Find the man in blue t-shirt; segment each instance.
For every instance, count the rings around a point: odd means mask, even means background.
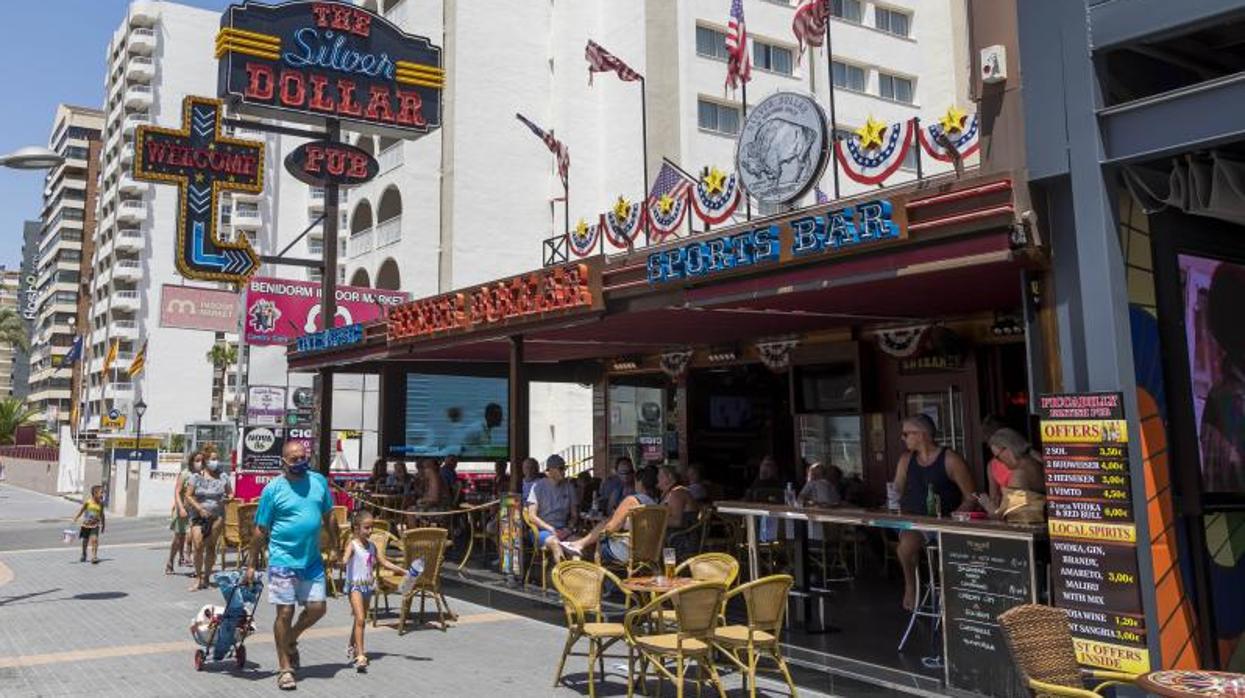
[[[255,564],[267,542],[269,601],[277,607],[273,628],[279,665],[277,677],[279,687],[288,691],[296,688],[294,672],[300,665],[297,643],[299,636],[325,614],[326,580],[319,546],[321,527],[327,526],[330,541],[338,541],[338,529],[332,514],[333,502],[325,476],[309,470],[310,464],[303,443],[294,442],[285,444],[282,457],[283,475],[270,481],[262,492],[256,513],[250,551],[251,566]],[[245,579],[248,584],[254,580],[254,567],[247,567]],[[296,603],[304,609],[296,621],[292,623]]]

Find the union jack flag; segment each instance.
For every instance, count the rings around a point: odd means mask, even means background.
[[[810,0],[798,8],[794,15],[792,29],[798,43],[799,49],[797,57],[797,63],[801,60],[806,48],[823,46],[827,29],[830,14],[829,0]]]
[[[751,73],[751,58],[748,51],[748,45],[742,0],[732,0],[725,43],[728,56],[728,64],[726,82],[726,86],[733,90],[743,83],[750,81]]]
[[[560,141],[556,139],[551,131],[547,132],[520,114],[516,113],[516,117],[544,142],[550,151],[556,155],[558,173],[564,187],[567,185],[569,169],[569,153],[567,147]]]
[[[641,75],[621,60],[592,40],[588,40],[585,50],[585,57],[589,65],[589,84],[592,85],[594,72],[615,72],[621,81],[638,81],[643,79]]]

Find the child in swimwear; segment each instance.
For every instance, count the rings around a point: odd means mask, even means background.
[[[375,545],[370,539],[373,526],[373,517],[371,513],[361,509],[354,512],[351,522],[352,537],[346,543],[341,561],[346,571],[346,590],[352,609],[354,625],[348,648],[348,655],[357,671],[365,672],[368,664],[364,646],[364,635],[368,605],[375,590],[375,575],[377,563],[389,570],[406,575],[406,570],[380,556]]]
[[[98,564],[98,540],[105,527],[105,517],[103,505],[103,488],[99,484],[91,488],[90,497],[85,499],[79,511],[74,518],[74,522],[82,521],[80,532],[82,547],[80,562],[86,562],[89,544],[92,564]]]

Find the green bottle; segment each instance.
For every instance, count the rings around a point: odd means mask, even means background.
[[[937,498],[934,491],[932,484],[927,485],[926,508],[926,514],[932,517],[938,514]]]

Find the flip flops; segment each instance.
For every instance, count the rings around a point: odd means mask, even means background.
[[[295,677],[294,672],[290,670],[282,670],[277,673],[277,684],[279,689],[284,690],[296,690],[297,684]]]

